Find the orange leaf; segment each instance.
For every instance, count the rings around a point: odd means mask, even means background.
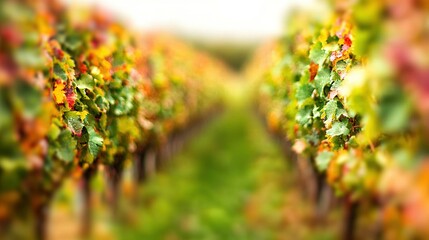
[[[316,76],[319,68],[319,65],[314,63],[315,62],[311,62],[309,70],[310,74],[310,82],[314,80],[315,76]]]

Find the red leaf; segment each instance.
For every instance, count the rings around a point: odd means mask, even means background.
[[[352,40],[351,40],[349,35],[346,35],[344,38],[344,45],[342,46],[342,50],[345,51],[349,49],[350,49],[350,48],[352,44]]]
[[[21,33],[20,33],[18,29],[10,25],[6,25],[8,26],[2,26],[0,29],[0,38],[11,45],[12,46],[17,46],[21,45],[23,41],[23,37]]]
[[[76,95],[73,90],[74,89],[70,87],[69,89],[69,87],[65,89],[66,93],[66,98],[68,105],[70,109],[73,109],[76,99]]]
[[[78,65],[79,71],[81,74],[87,73],[88,71],[88,70],[87,66],[83,63],[79,63]]]
[[[346,35],[344,39],[345,43],[345,45],[346,45],[350,47],[351,47],[352,43],[352,40],[350,39],[350,35]]]
[[[102,33],[99,32],[95,32],[93,38],[92,37],[91,42],[94,48],[98,48],[99,46],[103,44],[107,41],[107,37]]]
[[[64,53],[61,49],[55,48],[54,51],[55,56],[57,59],[62,60],[64,56]]]

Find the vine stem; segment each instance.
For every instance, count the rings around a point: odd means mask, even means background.
[[[344,240],[354,240],[355,238],[355,231],[358,212],[359,203],[356,201],[352,200],[350,196],[346,196],[344,200],[344,217],[341,235],[341,239]]]
[[[95,161],[89,168],[84,170],[83,174],[82,183],[83,206],[82,212],[81,233],[83,239],[87,239],[90,237],[92,230],[93,207],[92,200],[92,195],[91,182],[93,178],[97,172],[98,161]]]

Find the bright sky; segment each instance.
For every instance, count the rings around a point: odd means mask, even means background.
[[[91,4],[95,3],[117,14],[129,22],[136,28],[144,30],[160,30],[171,31],[196,37],[233,40],[257,40],[274,36],[279,35],[282,31],[284,16],[292,7],[297,5],[309,7],[313,5],[318,0],[179,0],[86,0],[63,0],[67,2],[78,2],[87,4]]]

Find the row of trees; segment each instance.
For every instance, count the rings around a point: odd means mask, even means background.
[[[259,79],[259,110],[266,118],[269,128],[286,140],[297,155],[296,164],[311,195],[318,205],[319,213],[326,203],[325,191],[329,185],[337,196],[342,196],[345,208],[343,239],[352,239],[358,212],[375,212],[374,233],[367,234],[388,239],[404,239],[428,236],[429,196],[428,188],[429,154],[428,138],[429,134],[429,59],[426,53],[429,49],[427,21],[429,14],[429,7],[426,1],[332,1],[328,4],[331,17],[324,19],[310,12],[296,11],[289,17],[283,37],[261,49],[249,67],[248,74]],[[367,206],[358,211],[358,205]]]
[[[171,37],[157,34],[142,36],[135,33],[109,14],[96,10],[70,8],[56,1],[1,1],[0,6],[0,165],[0,230],[6,232],[12,223],[11,219],[29,215],[35,217],[37,239],[45,238],[45,225],[49,203],[65,178],[71,175],[83,179],[82,189],[85,201],[87,214],[84,218],[84,234],[89,233],[91,188],[89,182],[101,165],[107,171],[111,193],[111,208],[116,209],[119,184],[124,163],[132,161],[135,165],[136,181],[143,181],[148,172],[147,153],[152,152],[156,157],[153,164],[157,170],[162,166],[162,159],[171,152],[171,143],[179,140],[188,129],[217,109],[221,104],[220,82],[229,75],[228,70],[219,62]]]

